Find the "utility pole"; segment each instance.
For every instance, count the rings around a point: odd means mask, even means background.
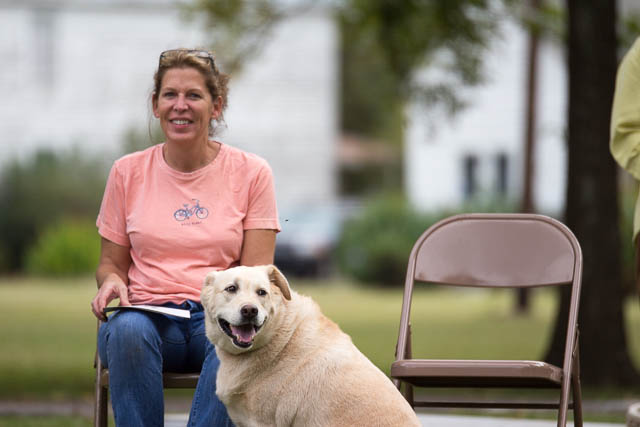
[[[535,163],[536,113],[537,99],[536,95],[537,83],[537,74],[539,31],[538,15],[541,5],[541,0],[529,0],[527,25],[528,29],[527,65],[526,88],[525,101],[526,105],[525,112],[524,152],[523,185],[523,193],[520,210],[524,213],[535,213],[533,198],[533,179],[535,172]],[[517,298],[516,313],[526,313],[529,308],[529,291],[525,288],[519,288],[517,292]]]

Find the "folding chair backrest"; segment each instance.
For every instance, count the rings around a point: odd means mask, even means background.
[[[425,232],[418,240],[411,255],[411,259],[415,264],[414,279],[420,281],[465,286],[510,287],[523,287],[565,284],[572,282],[576,260],[576,248],[572,244],[572,237],[563,225],[542,216],[500,215],[485,215],[472,214],[453,217],[440,222]]]

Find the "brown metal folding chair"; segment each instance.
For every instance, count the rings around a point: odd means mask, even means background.
[[[575,426],[582,426],[582,410],[579,371],[578,331],[577,323],[582,269],[582,254],[578,241],[571,231],[561,223],[546,216],[527,214],[465,214],[451,217],[438,222],[423,233],[413,247],[408,264],[395,362],[391,365],[391,376],[399,389],[404,385],[402,392],[413,407],[517,408],[542,409],[558,409],[557,426],[566,426],[568,409],[573,409]],[[413,359],[411,353],[410,313],[414,282],[470,287],[505,288],[523,288],[543,286],[571,286],[571,295],[567,333],[562,367],[541,361],[521,360],[455,360]],[[502,400],[489,402],[485,399],[416,399],[413,394],[413,387],[460,388],[547,388],[559,390],[558,398],[550,402]],[[573,398],[570,403],[570,391]]]
[[[108,401],[109,373],[108,369],[103,367],[101,360],[96,349],[94,365],[96,370],[95,389],[94,416],[94,426],[99,427],[108,427]],[[164,388],[184,389],[189,388],[195,388],[199,378],[199,373],[175,373],[165,372],[163,375],[163,382]],[[102,322],[98,320],[98,330]]]

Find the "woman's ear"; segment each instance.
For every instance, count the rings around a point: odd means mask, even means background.
[[[151,99],[152,101],[152,108],[153,114],[155,118],[159,118],[158,108],[157,107],[157,94],[154,92]]]
[[[222,112],[222,97],[218,96],[213,102],[212,114],[211,115],[212,120],[216,120],[221,116]]]

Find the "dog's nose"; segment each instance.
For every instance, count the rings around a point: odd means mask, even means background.
[[[246,305],[242,307],[240,311],[243,318],[248,319],[252,319],[256,317],[258,313],[258,309],[256,306],[252,305]]]

